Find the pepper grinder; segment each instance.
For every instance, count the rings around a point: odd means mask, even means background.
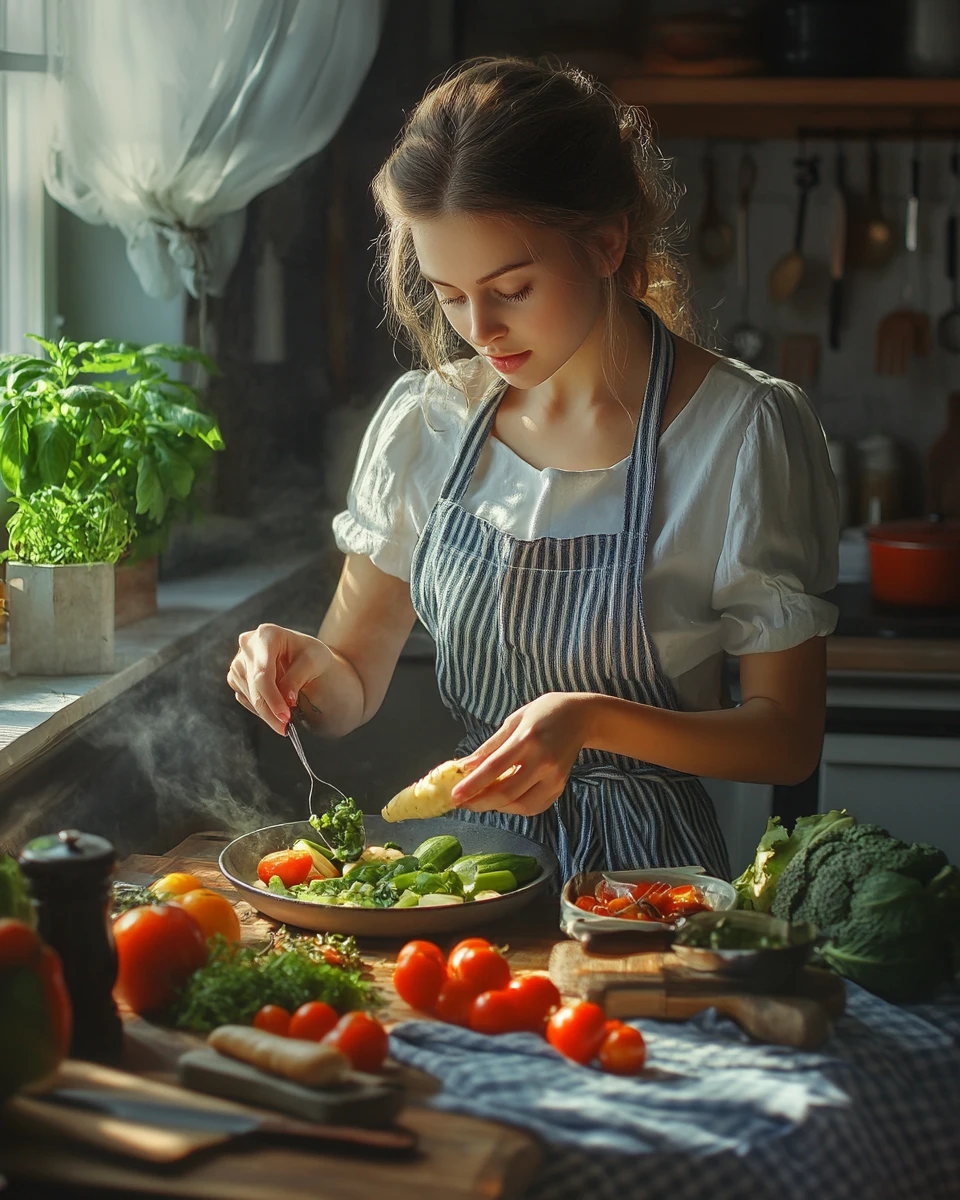
[[[110,882],[116,859],[113,845],[102,837],[64,829],[57,834],[35,838],[25,846],[18,860],[29,882],[38,923],[38,934],[59,953],[73,1012],[73,1031],[70,1056],[111,1065],[120,1062],[123,1051],[122,1025],[112,994],[117,972],[117,957],[109,918]]]

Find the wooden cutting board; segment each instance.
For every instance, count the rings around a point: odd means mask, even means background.
[[[611,1017],[645,1017],[668,1020],[684,1020],[712,1007],[735,1020],[747,1032],[760,1041],[809,1049],[821,1045],[829,1034],[832,1019],[844,1010],[845,993],[842,980],[827,972],[805,967],[790,995],[767,995],[748,992],[731,980],[684,969],[672,954],[638,954],[616,959],[589,957],[577,942],[558,943],[551,952],[549,972],[559,991],[601,1004]]]
[[[0,1116],[0,1127],[13,1133],[38,1134],[84,1144],[101,1150],[158,1164],[175,1163],[191,1155],[251,1134],[309,1138],[313,1148],[368,1153],[411,1153],[417,1141],[407,1130],[359,1128],[337,1120],[340,1111],[351,1113],[348,1095],[326,1095],[326,1103],[316,1110],[324,1113],[324,1122],[298,1119],[80,1060],[68,1060],[41,1086],[10,1099]],[[358,1083],[357,1091],[373,1093],[375,1083]],[[97,1103],[113,1111],[96,1111]]]
[[[392,1200],[468,1200],[520,1196],[531,1180],[541,1160],[540,1151],[528,1136],[491,1122],[415,1108],[404,1110],[403,1127],[420,1152],[400,1159],[383,1156],[382,1138],[391,1131],[333,1128],[334,1140],[319,1137],[240,1141],[212,1131],[148,1128],[101,1114],[47,1104],[38,1099],[20,1095],[4,1109],[0,1129],[0,1162],[11,1182],[43,1182],[92,1188],[105,1196],[113,1190],[216,1200],[257,1200],[282,1195],[307,1195],[316,1200],[367,1200],[370,1196],[389,1195]],[[70,1062],[58,1074],[57,1083],[129,1087],[131,1093],[161,1102],[193,1103],[207,1111],[252,1113],[256,1110],[92,1064]],[[341,1139],[345,1132],[354,1139],[350,1146]],[[264,1118],[288,1122],[266,1112]]]

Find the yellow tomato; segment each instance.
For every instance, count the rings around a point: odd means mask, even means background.
[[[178,896],[193,890],[203,888],[202,882],[194,875],[184,872],[173,872],[164,876],[153,883],[149,888],[160,897]]]
[[[198,888],[170,898],[170,902],[177,905],[190,914],[201,928],[204,938],[208,939],[216,933],[222,934],[228,942],[238,942],[242,939],[239,920],[231,902],[223,896],[209,889]]]

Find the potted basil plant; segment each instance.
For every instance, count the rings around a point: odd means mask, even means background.
[[[10,546],[3,556],[8,560],[6,586],[10,633],[11,670],[15,674],[45,675],[104,674],[114,670],[115,563],[125,551],[133,534],[133,524],[115,489],[99,484],[82,493],[68,486],[40,488],[29,496],[12,497],[16,511],[8,523]]]
[[[199,512],[198,486],[208,473],[214,453],[224,448],[217,422],[204,410],[199,389],[169,376],[164,363],[199,363],[210,375],[219,373],[213,361],[192,347],[157,343],[146,346],[109,340],[78,343],[63,339],[56,343],[31,335],[47,355],[0,355],[0,478],[14,505],[50,488],[59,499],[109,495],[128,516],[130,527],[117,586],[120,593],[130,565],[144,564],[154,593],[139,616],[155,610],[156,557],[166,546],[175,523]],[[41,503],[46,507],[54,501],[47,496]],[[77,545],[88,539],[78,533]]]

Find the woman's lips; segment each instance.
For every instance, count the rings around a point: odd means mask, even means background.
[[[532,351],[526,351],[521,353],[500,357],[489,356],[489,360],[494,367],[499,373],[504,374],[514,372],[522,366],[529,357]]]

